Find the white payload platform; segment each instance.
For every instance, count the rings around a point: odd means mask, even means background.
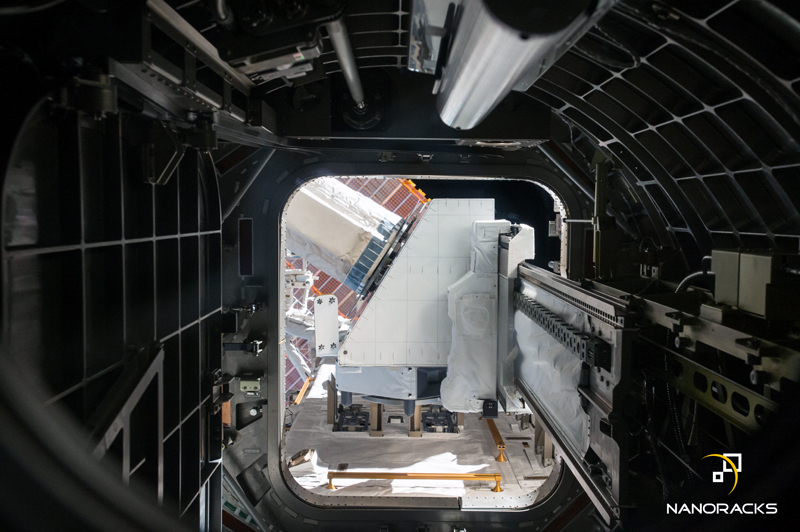
[[[285,438],[284,459],[303,449],[314,449],[314,458],[309,462],[290,468],[291,474],[301,487],[318,495],[331,498],[352,496],[389,497],[429,497],[458,498],[462,509],[521,508],[532,505],[552,466],[542,468],[534,453],[533,428],[520,431],[515,417],[502,415],[494,422],[505,442],[507,463],[496,462],[497,449],[486,423],[476,414],[465,414],[464,429],[457,434],[425,433],[420,437],[408,437],[408,423],[387,423],[388,416],[401,416],[407,420],[402,407],[384,407],[383,437],[371,437],[368,432],[332,432],[332,426],[326,424],[326,370],[333,366],[323,366]],[[337,490],[326,490],[328,470],[354,472],[415,473],[501,473],[503,493],[491,492],[494,482],[426,480],[376,480],[336,479]]]

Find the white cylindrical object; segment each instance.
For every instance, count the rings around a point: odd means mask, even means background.
[[[586,11],[592,3],[586,0],[562,0],[550,3],[559,5],[529,7],[526,3],[519,3],[520,16],[515,18],[514,3],[497,0],[465,0],[443,75],[437,99],[437,107],[442,121],[450,127],[467,130],[479,124],[515,87],[520,90],[528,88],[580,34],[588,29],[588,24],[594,17],[610,8],[617,0],[601,0],[591,13]]]
[[[327,274],[359,293],[364,282],[380,261],[402,225],[403,219],[365,196],[358,193],[334,178],[321,178],[313,181],[299,190],[290,203],[285,217],[286,229],[286,247]]]

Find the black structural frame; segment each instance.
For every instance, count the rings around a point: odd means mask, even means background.
[[[4,38],[17,38],[11,27],[46,38],[54,21],[85,14],[88,57],[100,53],[125,106],[123,113],[98,117],[52,104],[58,96],[35,103],[55,82],[41,78],[30,91],[3,92],[9,103],[0,145],[0,159],[11,158],[3,182],[2,371],[0,375],[0,431],[4,476],[15,478],[20,501],[44,499],[50,512],[3,512],[1,525],[16,528],[59,527],[122,530],[178,530],[183,524],[214,530],[218,525],[221,473],[211,375],[222,363],[216,326],[222,307],[263,302],[266,351],[246,364],[266,372],[267,416],[256,424],[265,438],[267,494],[257,502],[263,516],[285,530],[377,529],[392,520],[393,530],[415,530],[420,522],[435,530],[470,521],[483,529],[504,529],[509,521],[535,529],[553,521],[576,493],[574,479],[565,470],[550,498],[525,513],[462,513],[456,509],[324,508],[302,501],[287,485],[280,458],[283,364],[276,339],[281,311],[281,214],[294,189],[311,178],[328,175],[472,176],[539,180],[562,197],[571,218],[589,218],[594,187],[590,162],[598,149],[616,161],[608,196],[619,225],[681,253],[685,271],[695,269],[713,246],[797,251],[800,240],[800,53],[797,6],[790,0],[624,0],[526,93],[551,110],[551,157],[531,148],[512,152],[414,139],[300,140],[276,136],[274,109],[247,93],[252,87],[184,37],[191,24],[164,9],[165,1],[128,3],[105,20],[78,2],[65,2],[35,19],[4,20]],[[189,111],[210,117],[210,127],[223,142],[277,150],[231,211],[234,182],[218,181],[211,154],[189,147],[173,177],[164,185],[145,184],[126,162],[123,136],[126,117],[139,114],[190,128]],[[405,67],[410,10],[408,1],[352,2],[346,19],[360,69]],[[241,214],[254,219],[254,277],[229,284],[223,240]],[[100,434],[129,410],[129,426],[110,442],[105,465],[94,460],[84,434],[57,412],[68,412],[84,427],[94,423]],[[137,401],[124,383],[136,381],[134,368],[163,347],[163,367],[149,375],[163,375],[162,399],[152,379]],[[776,478],[787,478],[788,445],[764,456],[787,458],[764,467]],[[139,440],[137,430],[151,434],[159,400],[163,401],[163,438]],[[327,39],[322,60],[326,73],[335,76],[340,69]],[[108,397],[129,407],[100,416],[96,409]],[[273,99],[292,88],[278,79],[263,90]],[[772,442],[797,434],[797,422],[773,433]],[[3,78],[3,91],[31,76],[15,71],[12,84]],[[225,198],[230,222],[222,224],[219,197]],[[583,242],[574,238],[573,256],[581,256]],[[204,3],[185,2],[186,9],[204,9]],[[157,509],[161,491],[167,514]],[[133,491],[117,480],[126,474]],[[215,160],[231,149],[221,144]],[[20,220],[38,223],[37,233]],[[126,451],[123,435],[133,436]],[[570,265],[578,278],[581,264]],[[773,484],[753,483],[760,490]]]
[[[485,512],[463,512],[456,506],[444,509],[441,499],[366,498],[348,497],[324,502],[304,496],[302,487],[289,487],[291,477],[281,459],[284,393],[284,363],[279,343],[267,341],[263,357],[226,357],[225,370],[230,373],[262,371],[267,392],[266,418],[247,427],[242,434],[248,442],[262,442],[257,450],[267,456],[252,455],[253,445],[233,446],[226,451],[225,461],[232,474],[246,484],[250,471],[245,471],[251,464],[264,473],[268,484],[252,487],[257,493],[256,507],[270,524],[289,530],[316,530],[319,525],[326,530],[369,530],[390,522],[400,530],[411,530],[418,523],[445,528],[454,524],[473,525],[499,530],[522,524],[540,526],[555,518],[577,494],[572,473],[565,467],[553,481],[558,483],[548,497],[524,511],[507,513]],[[222,305],[229,307],[242,301],[243,293],[245,302],[282,302],[283,284],[283,250],[282,219],[285,207],[296,190],[311,179],[328,176],[420,176],[426,178],[467,177],[529,180],[550,189],[560,197],[568,213],[581,212],[578,194],[551,170],[538,164],[520,165],[483,164],[444,164],[389,162],[346,162],[335,162],[353,154],[329,153],[329,162],[321,163],[318,158],[279,150],[270,160],[264,172],[241,200],[234,213],[242,217],[254,219],[254,240],[262,244],[254,248],[255,271],[259,272],[258,278],[232,282],[238,275],[236,260],[223,260],[224,293]],[[258,323],[265,328],[267,338],[278,338],[280,321],[283,317],[281,304],[267,304],[265,319]],[[234,230],[223,225],[223,235]],[[349,506],[335,506],[337,501]]]
[[[76,109],[60,109],[49,96],[35,106],[20,129],[4,181],[5,221],[3,227],[3,358],[12,375],[17,368],[41,379],[42,397],[34,394],[47,412],[64,410],[93,433],[93,439],[78,438],[95,458],[99,459],[125,483],[192,527],[221,520],[221,413],[213,404],[210,371],[221,366],[219,319],[221,312],[221,216],[216,171],[210,156],[189,148],[168,183],[156,186],[141,179],[139,148],[126,138],[129,128],[125,114],[110,114],[99,119]]]

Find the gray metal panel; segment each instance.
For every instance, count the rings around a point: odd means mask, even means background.
[[[580,284],[563,278],[551,272],[522,263],[519,267],[519,277],[541,287],[554,295],[568,302],[577,308],[613,326],[620,326],[624,324],[625,305],[620,301],[614,298],[582,288]],[[591,304],[587,303],[587,299],[592,300]]]
[[[734,307],[738,305],[739,295],[739,251],[712,250],[712,270],[715,274],[715,299],[718,303],[732,306]]]
[[[738,307],[742,310],[763,316],[767,314],[767,287],[773,280],[776,268],[777,258],[774,254],[741,253],[739,260],[739,290]]]

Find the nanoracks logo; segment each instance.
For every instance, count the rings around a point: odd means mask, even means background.
[[[722,467],[723,467],[722,471],[716,471],[713,473],[712,480],[715,483],[721,483],[725,481],[725,473],[730,473],[731,471],[734,475],[734,484],[729,494],[733,492],[738,482],[738,473],[742,471],[742,457],[741,453],[727,453],[723,454],[711,454],[704,457],[703,459],[711,457],[718,457],[723,460]],[[736,463],[732,460],[736,458]],[[730,465],[730,470],[728,467]]]
[[[677,504],[667,504],[667,514],[715,514],[730,515],[734,514],[763,515],[778,514],[777,503],[737,503],[733,504],[721,503],[699,503],[685,504],[675,503]],[[742,453],[726,453],[722,454],[709,454],[702,459],[714,457],[722,459],[722,470],[713,472],[712,483],[722,483],[726,481],[726,473],[733,473],[733,486],[728,494],[732,493],[738,484],[739,474],[742,470]]]
[[[668,504],[667,505],[667,514],[720,514],[724,515],[745,514],[754,515],[758,514],[767,515],[778,514],[777,503],[750,503],[738,504],[716,503]]]

